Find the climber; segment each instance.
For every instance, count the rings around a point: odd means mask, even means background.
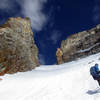
[[[100,74],[99,65],[98,64],[94,64],[96,65],[90,68],[90,74],[92,75],[93,79],[98,81],[99,87],[100,85]]]

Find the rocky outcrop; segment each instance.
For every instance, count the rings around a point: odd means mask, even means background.
[[[85,57],[90,55],[95,54],[99,52],[100,52],[100,25],[97,25],[96,27],[90,30],[81,32],[78,33],[70,36],[65,40],[63,40],[61,44],[61,48],[58,49],[56,54],[57,58],[57,63],[59,64],[71,61],[76,60],[79,58]],[[59,56],[59,52],[58,54],[59,51],[63,53]]]
[[[29,18],[23,18],[17,17],[19,18],[12,18],[8,19],[8,20],[5,24],[0,27],[0,75],[2,75],[6,73],[12,74],[12,73],[28,71],[33,69],[37,66],[39,66],[38,55],[38,49],[35,44],[34,41],[33,36],[33,32],[32,32]]]
[[[63,63],[63,58],[62,60],[63,53],[60,48],[58,48],[56,53],[57,61],[58,65],[59,64]]]

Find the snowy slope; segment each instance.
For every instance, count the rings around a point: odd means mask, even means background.
[[[0,81],[0,100],[100,100],[100,93],[94,93],[97,92],[93,90],[95,90],[99,87],[96,81],[94,81],[90,75],[89,71],[90,67],[96,63],[100,63],[99,56],[100,58],[100,52],[99,54],[93,55],[86,58],[80,59],[79,60],[68,63],[67,63],[60,65],[55,65],[41,66],[32,71],[27,72],[23,73],[19,73],[12,75],[7,75],[0,77],[4,80]],[[91,94],[92,93],[94,94]]]

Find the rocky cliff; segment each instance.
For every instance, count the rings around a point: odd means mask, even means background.
[[[57,49],[56,55],[57,59],[57,63],[59,64],[71,61],[76,60],[79,58],[85,57],[91,55],[91,54],[95,54],[99,52],[100,52],[100,25],[97,25],[96,27],[90,30],[81,32],[78,33],[70,36],[65,40],[62,41],[61,46],[61,47]]]
[[[17,72],[22,72],[34,69],[37,66],[39,66],[38,55],[38,49],[35,44],[34,41],[33,36],[33,32],[32,32],[29,18],[23,18],[17,17],[19,18],[12,18],[8,19],[8,20],[5,24],[0,27],[0,75],[2,75],[6,73],[10,73],[11,74]]]

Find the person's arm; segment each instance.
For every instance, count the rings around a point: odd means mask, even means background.
[[[99,74],[100,74],[100,70],[96,73]]]
[[[97,74],[99,74],[100,73],[100,69],[97,67],[96,66]]]
[[[98,75],[100,72],[99,70],[97,73]]]

